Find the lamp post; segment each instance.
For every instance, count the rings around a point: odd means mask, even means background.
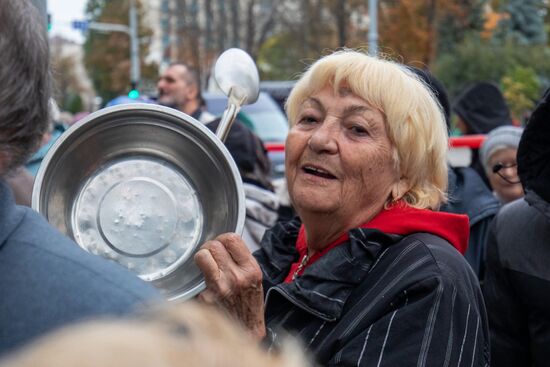
[[[130,47],[131,59],[131,82],[133,89],[136,89],[140,80],[139,53],[138,26],[137,16],[137,12],[135,4],[135,0],[130,0],[129,19],[129,34],[131,43]]]
[[[369,54],[375,57],[378,53],[378,34],[377,27],[378,29],[377,14],[377,6],[378,0],[369,0],[369,30],[368,34],[369,46]]]
[[[94,30],[102,32],[121,32],[127,34],[130,39],[130,56],[131,64],[130,75],[131,89],[136,90],[141,78],[140,72],[139,55],[138,21],[135,0],[130,0],[129,15],[129,26],[121,24],[96,22],[80,21],[73,21],[72,25],[74,29],[79,29],[84,32],[87,30]]]

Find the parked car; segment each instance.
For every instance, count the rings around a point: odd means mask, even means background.
[[[296,82],[297,81],[261,81],[260,84],[260,91],[268,93],[275,101],[279,106],[284,113],[284,105],[290,93]]]
[[[252,131],[260,137],[267,147],[272,144],[284,144],[289,129],[287,119],[274,100],[266,92],[260,92],[258,100],[253,104],[243,106],[237,116],[240,121]],[[203,95],[208,111],[217,116],[221,116],[227,105],[227,99],[226,95],[209,93],[205,92]],[[279,178],[284,176],[284,150],[269,150],[269,156],[272,166],[272,174],[273,178]]]

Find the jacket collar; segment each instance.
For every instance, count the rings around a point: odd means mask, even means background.
[[[267,234],[267,239],[271,241],[271,246],[267,246],[269,263],[263,266],[264,276],[269,283],[278,285],[269,289],[266,300],[270,297],[272,292],[277,292],[294,304],[324,320],[331,321],[338,319],[342,313],[344,305],[353,290],[360,284],[371,269],[380,253],[390,245],[399,240],[402,236],[388,235],[383,233],[376,229],[362,228],[353,229],[348,232],[349,237],[348,241],[332,250],[306,269],[303,274],[290,283],[282,283],[292,263],[297,260],[298,254],[295,244],[301,224],[299,220],[294,220]]]
[[[21,207],[16,206],[11,190],[5,181],[0,179],[0,249],[7,239],[24,217],[25,213]]]

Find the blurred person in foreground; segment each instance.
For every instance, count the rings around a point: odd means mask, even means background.
[[[441,206],[440,211],[468,215],[470,228],[468,247],[464,256],[481,281],[484,276],[484,272],[486,252],[485,247],[491,223],[501,205],[495,198],[474,169],[469,167],[454,167],[448,164],[448,201]],[[415,68],[410,68],[417,74],[429,85],[442,108],[444,114],[447,131],[450,132],[450,104],[448,96],[443,84],[428,71]]]
[[[501,203],[505,204],[520,198],[523,196],[523,189],[517,171],[517,159],[516,159],[518,147],[523,130],[521,127],[509,126],[502,126],[491,131],[482,145],[480,151],[480,159],[493,190],[494,195]]]
[[[50,99],[49,107],[48,126],[40,141],[38,149],[34,153],[27,161],[24,165],[13,169],[5,176],[5,180],[13,193],[16,204],[31,207],[32,203],[32,193],[35,177],[44,157],[55,141],[62,133],[65,129],[62,125],[54,123],[59,116],[59,111],[54,100]]]
[[[290,339],[284,342],[279,353],[269,353],[259,345],[237,325],[212,308],[189,302],[154,309],[137,317],[124,319],[101,319],[64,328],[39,340],[21,351],[0,362],[0,367],[94,367],[105,366],[128,367],[304,367],[310,366],[301,349],[301,345]]]
[[[246,200],[246,217],[243,235],[245,242],[251,251],[257,250],[261,239],[266,229],[274,225],[278,218],[279,199],[275,194],[271,183],[270,164],[266,149],[261,139],[237,119],[233,124],[226,139],[225,144],[238,167],[243,182]],[[221,120],[205,110],[204,102],[200,90],[199,74],[194,68],[182,63],[174,63],[164,71],[159,80],[157,85],[159,93],[158,103],[180,110],[206,125],[215,134]]]
[[[489,82],[477,82],[465,89],[458,98],[456,103],[453,108],[457,116],[457,127],[463,135],[480,134],[487,134],[492,130],[500,126],[512,125],[512,120],[509,109],[502,93],[497,85]],[[491,189],[484,167],[480,160],[478,149],[472,149],[472,157],[470,165],[480,176],[488,188]]]
[[[48,110],[51,80],[50,75],[48,42],[36,9],[26,0],[0,0],[0,83],[3,87],[0,93],[0,298],[0,355],[21,346],[42,334],[68,323],[88,317],[108,314],[113,315],[129,313],[137,306],[157,297],[157,293],[152,287],[118,265],[84,251],[48,224],[42,216],[28,208],[15,205],[11,191],[4,180],[10,172],[23,164],[33,149],[38,145],[48,126]]]
[[[502,207],[495,219],[487,247],[487,274],[483,290],[488,310],[491,334],[492,366],[530,366],[537,367],[548,366],[550,358],[550,266],[550,179],[550,91],[547,91],[543,99],[533,112],[522,135],[517,152],[517,166],[519,177],[525,190],[525,197],[512,202]]]
[[[276,345],[281,330],[298,335],[320,365],[359,366],[459,365],[484,366],[489,364],[489,340],[485,310],[477,279],[461,254],[466,250],[468,235],[468,216],[436,212],[445,199],[447,176],[447,135],[441,111],[428,87],[404,65],[378,59],[356,51],[343,50],[319,59],[302,76],[288,98],[287,111],[291,127],[286,143],[286,174],[290,196],[300,219],[279,223],[264,235],[261,248],[252,257],[239,235],[225,234],[204,244],[194,257],[205,276],[207,288],[199,297],[203,302],[218,304],[242,322],[253,336],[269,345]]]

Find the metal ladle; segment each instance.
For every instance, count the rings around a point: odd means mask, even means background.
[[[225,110],[215,135],[222,141],[225,141],[234,120],[242,105],[251,104],[257,101],[259,94],[259,75],[254,61],[245,51],[235,48],[231,48],[222,53],[217,60],[214,69],[214,77],[220,88],[228,98],[228,105]]]

